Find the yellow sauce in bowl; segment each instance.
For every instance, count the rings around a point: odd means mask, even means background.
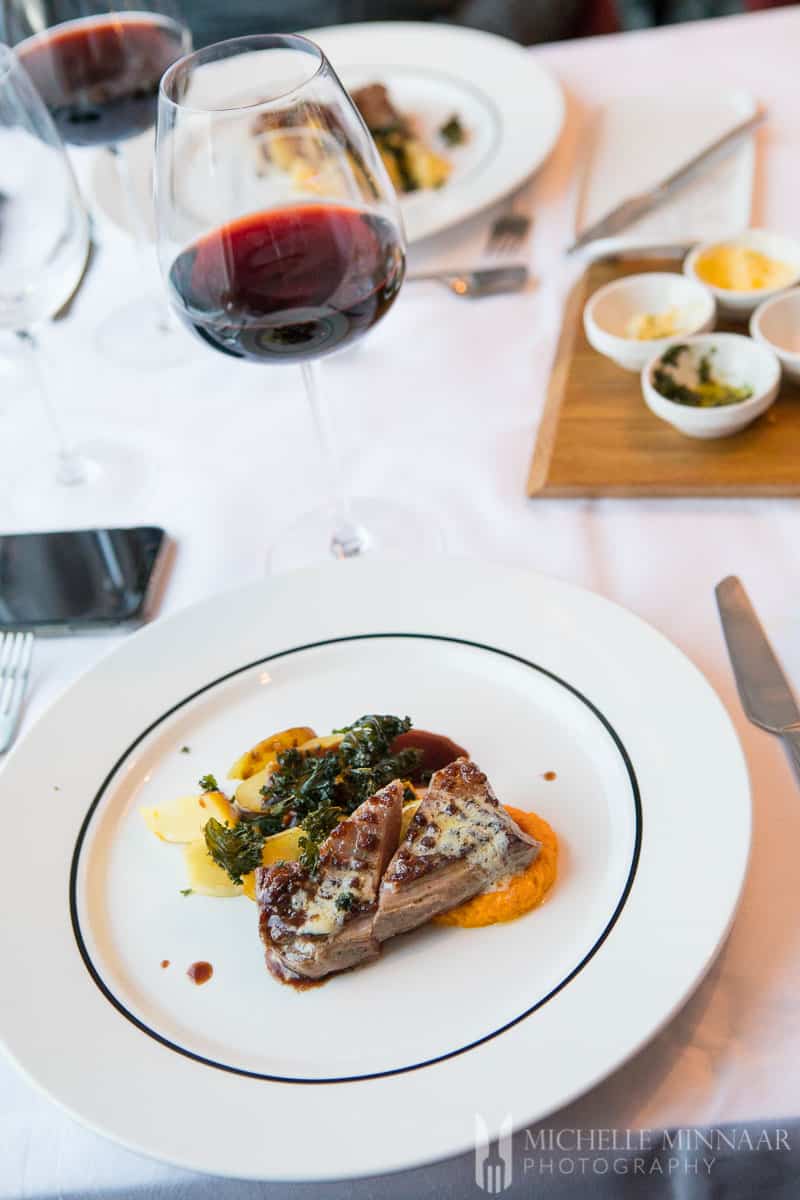
[[[721,243],[710,248],[697,258],[694,269],[699,279],[708,284],[726,290],[746,292],[785,287],[792,282],[796,273],[789,264],[772,258],[753,248],[734,244]]]
[[[523,831],[541,842],[541,850],[532,863],[524,870],[502,881],[496,890],[478,895],[449,911],[433,918],[433,923],[473,928],[513,920],[540,904],[555,881],[557,869],[558,845],[556,834],[546,821],[536,814],[505,806],[508,813]]]

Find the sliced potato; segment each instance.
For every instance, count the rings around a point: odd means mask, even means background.
[[[232,897],[241,895],[244,889],[241,885],[235,885],[224,870],[209,856],[204,838],[186,844],[183,853],[187,870],[188,886],[195,893],[218,898]]]
[[[326,753],[340,745],[344,736],[343,734],[331,734],[320,737],[315,736],[299,745],[299,749],[305,753],[310,753],[321,755]]]
[[[273,755],[272,760],[267,765],[240,784],[235,793],[234,798],[238,807],[247,811],[256,813],[261,812],[263,804],[263,798],[260,791],[267,783],[271,775],[277,768],[277,755]]]
[[[423,142],[417,139],[409,138],[404,143],[405,160],[407,169],[419,188],[434,189],[441,187],[447,180],[452,170],[452,165],[448,160],[434,151]]]
[[[235,793],[235,800],[238,807],[249,812],[261,812],[263,804],[261,790],[268,782],[271,775],[277,767],[277,758],[281,750],[276,749],[262,754],[262,767],[256,772],[243,777],[244,782],[240,784]],[[297,748],[305,753],[321,755],[340,744],[343,734],[320,737],[313,736],[297,744]],[[296,735],[310,731],[296,729],[277,736],[284,737],[290,734]],[[259,744],[263,747],[267,742]],[[282,749],[290,748],[285,745]]]
[[[279,861],[293,861],[300,857],[299,840],[303,832],[301,826],[294,826],[267,838],[262,849],[262,865],[267,866]],[[255,899],[255,871],[243,876],[244,892],[250,899]]]
[[[235,823],[237,818],[231,803],[221,791],[214,791],[180,797],[162,806],[140,809],[141,813],[149,829],[162,840],[174,843],[190,843],[201,838],[205,824],[212,817],[224,823]]]
[[[270,837],[266,840],[262,849],[262,865],[267,866],[279,861],[292,861],[298,858],[300,854],[299,840],[303,834],[302,826],[294,826]]]
[[[233,764],[228,773],[228,778],[247,780],[274,759],[277,754],[289,748],[297,747],[315,737],[315,731],[309,727],[293,727],[270,736],[258,743],[245,753]]]

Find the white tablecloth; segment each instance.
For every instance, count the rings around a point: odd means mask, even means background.
[[[561,285],[551,266],[565,238],[586,112],[606,99],[680,88],[683,83],[749,87],[770,109],[771,121],[759,135],[754,222],[796,233],[800,176],[800,111],[797,100],[800,11],[795,10],[540,48],[534,53],[558,75],[569,96],[568,124],[560,147],[528,191],[537,218],[530,259],[545,285],[525,295],[468,304],[431,285],[407,286],[390,316],[361,346],[324,366],[345,465],[354,492],[413,499],[443,524],[450,552],[530,567],[590,587],[628,607],[660,629],[694,660],[721,694],[740,733],[752,775],[755,815],[752,863],[739,917],[721,957],[688,1005],[646,1050],[554,1121],[569,1127],[686,1125],[800,1114],[800,891],[796,885],[800,816],[796,781],[778,743],[748,724],[740,711],[718,624],[712,586],[728,572],[742,576],[790,673],[800,681],[800,647],[796,617],[800,583],[798,503],[788,500],[526,500],[523,487],[542,401]],[[152,472],[146,489],[127,497],[121,471],[122,497],[91,514],[95,523],[159,523],[177,539],[179,551],[162,610],[168,612],[259,576],[270,539],[319,496],[309,423],[296,370],[254,370],[198,348],[187,366],[162,372],[126,373],[99,360],[91,346],[97,323],[114,303],[140,292],[147,274],[125,237],[101,221],[99,259],[69,318],[48,338],[63,415],[80,435],[99,442],[124,440]],[[194,1194],[192,1176],[135,1157],[81,1129],[38,1094],[5,1062],[0,1062],[0,1197]],[[38,644],[25,727],[84,670],[116,644],[116,636],[42,642]],[[30,394],[20,385],[10,392],[0,415],[5,479],[45,452],[49,437]],[[482,243],[485,217],[413,253],[412,266],[463,259]],[[64,527],[62,510],[37,512],[37,527]],[[10,510],[0,520],[10,531],[25,526]],[[5,813],[20,798],[2,796]]]

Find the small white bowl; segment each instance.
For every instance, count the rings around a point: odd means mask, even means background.
[[[800,382],[800,287],[774,295],[756,308],[750,320],[750,333],[755,340],[771,349],[777,356],[786,377]]]
[[[593,348],[627,370],[639,372],[655,352],[660,352],[678,338],[682,340],[688,335],[713,329],[715,316],[715,303],[707,288],[679,273],[653,272],[623,277],[599,288],[588,301],[584,309],[584,327],[587,339]],[[632,318],[644,313],[662,313],[672,308],[679,309],[682,319],[679,330],[665,338],[641,340],[627,336],[625,332]]]
[[[800,241],[790,237],[757,229],[752,229],[730,238],[717,239],[699,244],[690,251],[683,264],[683,271],[691,278],[697,281],[713,295],[721,312],[744,319],[766,299],[786,290],[800,281]],[[705,281],[697,274],[696,265],[700,256],[713,248],[722,245],[741,246],[758,251],[768,257],[784,263],[792,269],[792,275],[780,286],[772,288],[762,288],[751,291],[736,291],[715,286]]]
[[[663,351],[654,354],[642,371],[641,382],[645,402],[653,413],[690,437],[707,439],[729,436],[746,427],[769,408],[777,396],[780,379],[780,365],[775,354],[765,346],[743,335],[727,333],[699,335],[680,340],[703,354],[714,349],[714,373],[735,386],[750,385],[754,394],[746,400],[719,407],[694,408],[663,397],[653,386],[652,377]]]

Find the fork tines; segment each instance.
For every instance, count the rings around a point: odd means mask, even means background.
[[[31,663],[34,639],[32,633],[9,632],[0,636],[0,754],[8,748],[13,738],[21,711]]]

